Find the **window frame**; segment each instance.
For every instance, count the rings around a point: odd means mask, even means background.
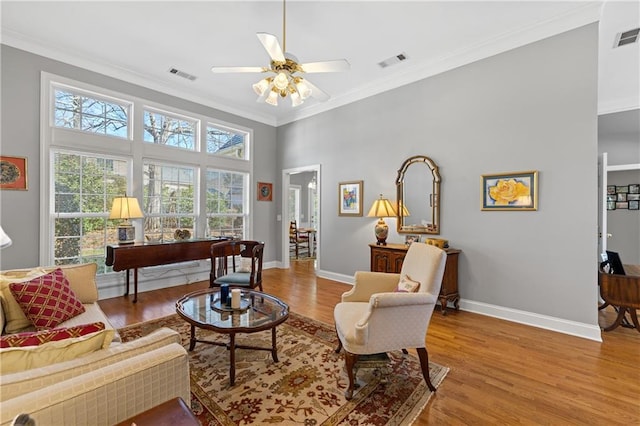
[[[219,120],[214,116],[204,115],[200,112],[184,110],[132,95],[125,94],[46,72],[41,72],[40,133],[41,148],[40,153],[41,172],[40,177],[40,247],[39,254],[40,264],[47,265],[53,262],[53,242],[55,237],[53,203],[53,168],[51,162],[52,151],[62,150],[80,154],[130,159],[131,178],[127,181],[128,195],[143,200],[143,161],[165,163],[178,166],[185,165],[196,168],[194,193],[195,203],[195,238],[205,237],[208,212],[206,212],[205,175],[207,169],[245,173],[248,177],[246,181],[245,212],[245,239],[253,236],[253,200],[251,196],[253,187],[253,129]],[[90,133],[77,129],[55,127],[55,88],[60,88],[110,102],[128,103],[129,110],[127,130],[128,138]],[[175,118],[183,117],[196,120],[196,128],[194,133],[195,147],[194,151],[144,142],[144,108],[155,112],[166,113]],[[246,158],[242,159],[206,154],[206,129],[210,124],[246,134],[245,141]],[[134,222],[139,239],[142,235],[142,224]],[[108,273],[98,277],[99,283],[112,274]],[[213,114],[215,110],[208,109]],[[116,242],[106,241],[111,244]]]

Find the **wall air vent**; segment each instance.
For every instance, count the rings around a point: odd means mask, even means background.
[[[194,81],[198,78],[195,76],[184,72],[172,67],[169,70],[170,73],[189,80]]]
[[[625,45],[634,43],[638,41],[638,37],[640,32],[640,28],[634,29],[619,33],[616,36],[614,47],[619,47]]]
[[[378,64],[381,68],[385,68],[392,65],[399,63],[408,59],[407,55],[404,52],[397,55],[378,63]]]

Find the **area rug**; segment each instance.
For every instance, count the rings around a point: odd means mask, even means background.
[[[225,347],[199,343],[189,355],[191,380],[191,408],[202,425],[246,425],[251,424],[322,425],[409,425],[429,402],[431,395],[422,377],[419,360],[414,355],[403,355],[401,351],[389,354],[390,362],[382,369],[358,369],[357,376],[359,386],[350,402],[343,397],[348,381],[344,366],[343,354],[335,354],[337,338],[333,327],[291,312],[287,321],[277,327],[278,363],[273,362],[270,352],[236,349],[236,378],[234,387],[229,385],[229,353]],[[147,334],[160,327],[168,327],[180,332],[184,347],[188,348],[190,326],[176,314],[167,317],[126,327],[118,331],[125,342]],[[270,347],[271,331],[236,335],[236,342]],[[449,369],[430,362],[431,382],[438,387]],[[228,336],[197,328],[199,338],[228,342]]]

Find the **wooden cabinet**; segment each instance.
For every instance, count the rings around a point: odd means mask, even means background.
[[[401,269],[408,247],[403,244],[388,244],[385,246],[373,244],[369,244],[371,250],[370,259],[370,270],[375,272],[400,273]],[[443,280],[440,291],[439,298],[443,314],[446,314],[446,310],[448,302],[452,302],[455,309],[459,310],[458,273],[458,256],[461,251],[457,249],[450,248],[446,249],[447,257]]]

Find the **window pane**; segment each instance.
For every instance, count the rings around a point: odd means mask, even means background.
[[[154,112],[144,110],[144,141],[151,143],[170,146],[190,150],[195,150],[195,138],[196,120],[189,121]]]
[[[128,137],[128,125],[129,105],[99,99],[89,96],[61,89],[55,89],[55,98],[54,125],[58,127],[81,130],[86,132],[126,138]]]
[[[247,180],[245,174],[208,169],[206,174],[207,235],[211,237],[224,236],[238,238],[244,238],[246,218],[245,197],[246,190],[245,183]]]
[[[114,195],[122,195],[126,192],[128,161],[89,155],[55,152],[53,164],[53,180],[54,202],[52,214],[56,215],[54,222],[54,264],[82,263],[96,261],[103,272],[107,271],[104,268],[105,247],[107,243],[117,241],[115,229],[118,222],[107,219]],[[64,217],[57,216],[64,213]]]
[[[233,131],[210,125],[207,128],[207,153],[228,157],[241,159],[245,159],[247,133],[241,132]]]
[[[189,229],[194,236],[195,224],[195,181],[196,169],[192,167],[146,162],[143,167],[143,208],[145,215],[144,228],[145,236],[154,239],[173,239],[176,229]]]

